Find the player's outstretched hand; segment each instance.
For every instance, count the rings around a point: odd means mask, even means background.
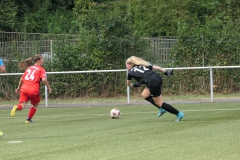
[[[166,70],[164,73],[164,75],[171,77],[173,76],[173,69],[169,70]]]

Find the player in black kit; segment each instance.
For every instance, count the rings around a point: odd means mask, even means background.
[[[184,116],[184,114],[173,107],[169,104],[163,102],[161,91],[162,79],[160,75],[154,71],[152,70],[158,70],[162,72],[166,75],[170,77],[173,75],[173,70],[168,70],[168,71],[158,66],[152,64],[140,58],[135,56],[132,56],[126,60],[126,68],[128,69],[127,80],[127,85],[130,87],[139,87],[143,84],[147,85],[146,86],[142,92],[142,97],[158,108],[159,108],[159,112],[157,116],[159,117],[161,116],[167,111],[171,113],[176,115],[177,118],[176,121],[181,121]],[[132,83],[131,80],[134,79],[138,82],[136,83]]]

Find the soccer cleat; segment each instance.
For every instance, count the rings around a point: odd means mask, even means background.
[[[165,109],[159,108],[159,114],[158,112],[157,117],[159,117],[163,115],[166,111]]]
[[[27,119],[25,122],[25,124],[34,123],[31,119]]]
[[[10,115],[13,117],[14,115],[15,117],[15,113],[18,107],[16,104],[11,111]]]
[[[184,116],[185,115],[181,112],[180,111],[177,115],[177,117],[176,122],[177,122],[181,121]]]

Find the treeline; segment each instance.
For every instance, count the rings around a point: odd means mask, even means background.
[[[115,33],[113,30],[115,36],[132,33],[143,37],[172,36],[177,36],[179,33],[182,25],[189,24],[188,32],[197,28],[201,29],[203,26],[208,27],[213,27],[218,30],[229,24],[239,28],[239,16],[240,0],[183,0],[179,1],[173,0],[114,0],[116,1],[108,0],[36,0],[32,1],[16,0],[1,0],[0,11],[0,30],[10,32],[44,33],[79,34],[81,33],[83,29],[103,31],[112,30],[117,29]],[[119,31],[117,28],[124,28]]]
[[[37,0],[33,1],[13,0],[2,0],[0,8],[0,30],[8,32],[42,33],[61,34],[74,34],[81,35],[81,39],[86,39],[88,46],[81,47],[82,52],[86,53],[86,49],[99,55],[105,56],[113,54],[117,54],[116,49],[119,44],[127,46],[127,50],[122,48],[121,52],[127,52],[132,53],[128,49],[134,50],[136,52],[144,52],[142,45],[138,45],[139,41],[132,42],[132,39],[138,39],[144,37],[177,36],[178,42],[172,55],[175,66],[197,66],[220,65],[239,65],[239,50],[240,16],[240,0],[184,0],[180,1],[172,0],[117,0],[113,1],[109,0]],[[87,45],[82,40],[80,45]],[[187,61],[185,57],[190,58]]]
[[[226,62],[218,62],[210,63],[211,59],[207,54],[224,54],[223,57],[229,57],[228,54],[239,53],[240,13],[240,0],[183,0],[179,1],[173,0],[117,0],[113,1],[109,0],[41,0],[30,1],[16,0],[2,0],[0,7],[0,30],[8,32],[42,33],[61,34],[77,34],[83,36],[95,36],[94,42],[97,38],[103,41],[112,42],[108,39],[129,39],[143,37],[177,36],[179,44],[175,53],[177,57],[172,57],[177,60],[186,57],[190,57],[195,60],[197,55],[202,58],[207,57],[204,61],[197,61],[182,63],[182,60],[176,63],[176,65],[186,66],[195,65],[230,65]],[[239,63],[234,60],[229,62]],[[219,48],[221,52],[216,52]]]

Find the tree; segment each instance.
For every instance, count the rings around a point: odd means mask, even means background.
[[[0,7],[0,30],[5,31],[13,31],[16,25],[18,25],[17,21],[17,17],[16,17],[18,10],[18,6],[12,1],[6,0],[2,0]]]
[[[190,0],[184,0],[180,1],[172,0],[153,0],[149,1],[139,0],[132,0],[134,1],[130,1],[130,5],[129,8],[130,12],[133,16],[133,29],[137,32],[142,36],[150,37],[165,36],[176,36],[177,32],[177,24],[178,22],[182,22],[191,23],[194,27],[194,25],[198,24],[197,15],[197,14],[193,8],[194,4],[195,3]]]

